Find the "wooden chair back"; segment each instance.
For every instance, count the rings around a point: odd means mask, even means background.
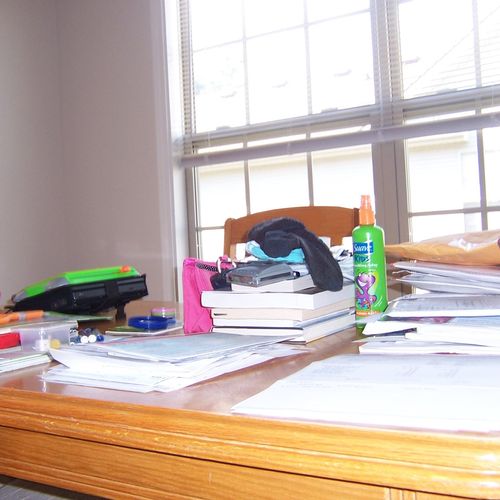
[[[307,229],[319,236],[331,237],[331,245],[341,244],[343,236],[351,236],[353,230],[359,223],[359,209],[334,206],[304,206],[302,207],[293,207],[269,210],[252,214],[238,218],[230,218],[225,221],[224,230],[224,254],[234,259],[236,258],[236,244],[241,243],[246,243],[249,230],[258,223],[270,219],[280,217],[289,217],[301,221]]]

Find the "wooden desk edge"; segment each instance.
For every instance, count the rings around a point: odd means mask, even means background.
[[[170,455],[180,456],[236,465],[346,481],[475,498],[496,498],[500,489],[500,441],[498,436],[436,433],[338,426],[334,425],[261,419],[199,411],[153,407],[110,402],[0,388],[2,403],[0,410],[0,427],[44,434]],[[2,469],[0,458],[0,471],[8,474],[8,469]]]
[[[226,464],[233,470],[247,468],[251,471],[270,471],[307,478],[323,478],[360,484],[473,498],[498,498],[500,489],[500,436],[456,433],[441,433],[341,426],[327,424],[252,418],[220,412],[177,408],[128,402],[113,401],[31,390],[20,375],[17,387],[0,387],[1,406],[0,411],[0,472],[98,495],[119,496],[123,498],[154,497],[166,486],[165,471],[155,461],[170,457],[174,468],[188,460],[201,463]],[[96,463],[87,464],[85,475],[74,469],[67,456],[51,456],[49,465],[43,446],[55,449],[60,446],[78,461],[80,452]],[[108,478],[100,469],[102,461],[117,454],[126,460]],[[156,475],[140,481],[134,478],[134,466],[149,467]],[[128,307],[130,313],[161,304],[138,301]],[[227,381],[228,385],[249,380],[246,375]],[[229,387],[222,385],[215,393]],[[154,490],[155,478],[159,489]]]

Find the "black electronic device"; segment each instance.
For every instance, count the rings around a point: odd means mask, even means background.
[[[284,280],[293,279],[295,276],[293,269],[287,264],[283,262],[265,261],[255,261],[237,265],[237,268],[232,269],[227,273],[226,278],[227,282],[257,287],[259,286]]]
[[[113,308],[117,309],[117,318],[124,318],[124,306],[132,300],[140,299],[148,294],[145,275],[138,273],[136,269],[130,266],[116,266],[112,267],[66,272],[28,286],[12,297],[13,310],[17,311],[38,309],[73,314],[91,314]]]

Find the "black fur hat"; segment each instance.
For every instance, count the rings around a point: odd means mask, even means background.
[[[285,257],[295,248],[302,248],[306,263],[314,283],[319,288],[326,290],[337,291],[342,289],[343,283],[343,276],[339,265],[332,255],[327,245],[314,234],[307,229],[302,222],[291,218],[281,217],[264,221],[255,225],[248,233],[248,240],[257,242],[265,253],[270,257]]]

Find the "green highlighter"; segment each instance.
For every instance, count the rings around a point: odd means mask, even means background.
[[[65,272],[27,286],[12,297],[14,311],[38,309],[77,314],[90,314],[113,308],[118,308],[118,316],[122,317],[125,304],[148,294],[145,275],[140,273],[132,266],[124,265]]]

